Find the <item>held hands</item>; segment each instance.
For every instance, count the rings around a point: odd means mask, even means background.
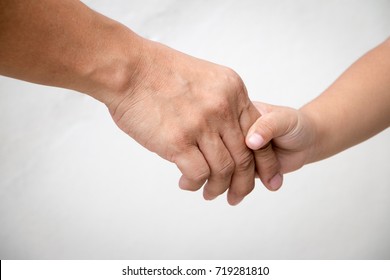
[[[204,184],[204,199],[212,199],[228,190],[228,202],[232,205],[236,205],[254,188],[255,168],[253,153],[245,144],[245,136],[251,126],[260,115],[249,99],[243,82],[235,72],[227,68],[185,55],[155,42],[145,41],[143,55],[139,61],[138,66],[123,93],[107,106],[116,124],[125,132],[145,147],[165,159],[176,164],[182,174],[178,185],[183,189],[194,191],[200,189]]]
[[[227,68],[185,55],[158,43],[148,41],[144,42],[144,51],[135,70],[122,94],[116,97],[108,106],[110,112],[117,125],[125,132],[145,147],[165,159],[176,164],[182,174],[179,183],[180,189],[196,191],[204,185],[203,194],[205,199],[211,200],[228,190],[228,202],[232,205],[236,205],[253,190],[256,171],[265,186],[271,190],[277,190],[282,185],[282,174],[299,168],[304,164],[307,157],[308,147],[312,146],[313,138],[309,130],[310,122],[297,110],[258,103],[253,104],[249,99],[243,82],[235,72]]]
[[[243,82],[235,72],[227,68],[188,56],[157,43],[143,39],[124,26],[90,9],[79,1],[51,1],[29,1],[29,9],[25,9],[18,1],[5,1],[7,9],[0,9],[3,17],[7,19],[0,22],[0,37],[8,44],[0,44],[0,74],[36,83],[76,90],[87,94],[105,103],[118,126],[145,147],[177,165],[183,175],[179,183],[180,187],[187,190],[197,190],[204,185],[204,198],[212,199],[228,190],[228,202],[233,205],[239,203],[254,188],[254,179],[256,172],[268,190],[277,190],[282,184],[283,174],[298,169],[307,163],[325,158],[363,141],[389,127],[389,103],[390,43],[389,39],[365,55],[354,64],[322,95],[299,110],[256,102],[256,107],[250,102]],[[375,109],[366,112],[367,102]],[[41,11],[56,11],[47,14]]]

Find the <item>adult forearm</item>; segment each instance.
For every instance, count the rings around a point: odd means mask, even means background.
[[[312,149],[313,151],[307,161],[312,162],[326,158],[363,141],[385,129],[390,126],[390,40],[388,40],[366,54],[355,63],[332,85],[320,96],[302,108],[301,111],[312,119],[316,132],[316,146]]]
[[[90,9],[78,0],[42,0],[38,1],[20,0],[0,0],[0,74],[36,83],[73,89],[90,95],[108,104],[115,94],[119,94],[128,86],[129,79],[140,61],[142,44],[142,39],[124,26]]]

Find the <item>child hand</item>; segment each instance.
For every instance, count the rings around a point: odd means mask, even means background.
[[[271,105],[259,102],[253,102],[258,111],[261,113],[261,117],[252,125],[247,134],[246,139],[247,146],[254,151],[257,173],[264,185],[270,190],[275,191],[279,189],[283,182],[283,174],[299,169],[308,162],[309,156],[314,150],[315,146],[315,126],[308,116],[298,110],[286,107]],[[271,149],[274,153],[269,153]]]

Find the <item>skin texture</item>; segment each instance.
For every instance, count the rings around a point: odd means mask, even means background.
[[[241,79],[233,70],[183,54],[158,43],[142,38],[124,26],[90,9],[78,0],[43,0],[39,1],[19,0],[0,0],[0,74],[32,82],[71,89],[90,95],[106,105],[116,124],[126,133],[145,147],[171,162],[175,163],[182,173],[179,184],[182,189],[196,191],[204,185],[204,198],[212,199],[228,190],[228,203],[235,205],[254,189],[255,165],[253,153],[245,144],[245,137],[249,128],[260,115],[248,97],[246,89]],[[275,157],[273,150],[269,150],[261,155],[266,159]],[[263,182],[269,187],[273,184],[269,178],[263,178]]]
[[[318,97],[298,110],[261,103],[254,103],[261,114],[261,116],[250,129],[246,139],[247,146],[255,151],[256,167],[264,174],[287,173],[298,169],[307,164],[327,158],[357,144],[371,137],[390,126],[390,38],[363,56],[348,69],[323,93]],[[277,157],[270,157],[267,163],[265,156],[258,157],[257,155],[268,149],[273,149]]]

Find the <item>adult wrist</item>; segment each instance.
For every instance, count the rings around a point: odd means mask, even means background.
[[[144,51],[144,46],[145,40],[121,24],[117,23],[113,26],[108,27],[105,31],[105,36],[99,38],[99,44],[103,46],[94,53],[92,60],[81,68],[80,72],[83,77],[83,83],[76,89],[89,95],[102,102],[109,107],[112,102],[128,92],[134,81],[134,77],[139,69]]]

